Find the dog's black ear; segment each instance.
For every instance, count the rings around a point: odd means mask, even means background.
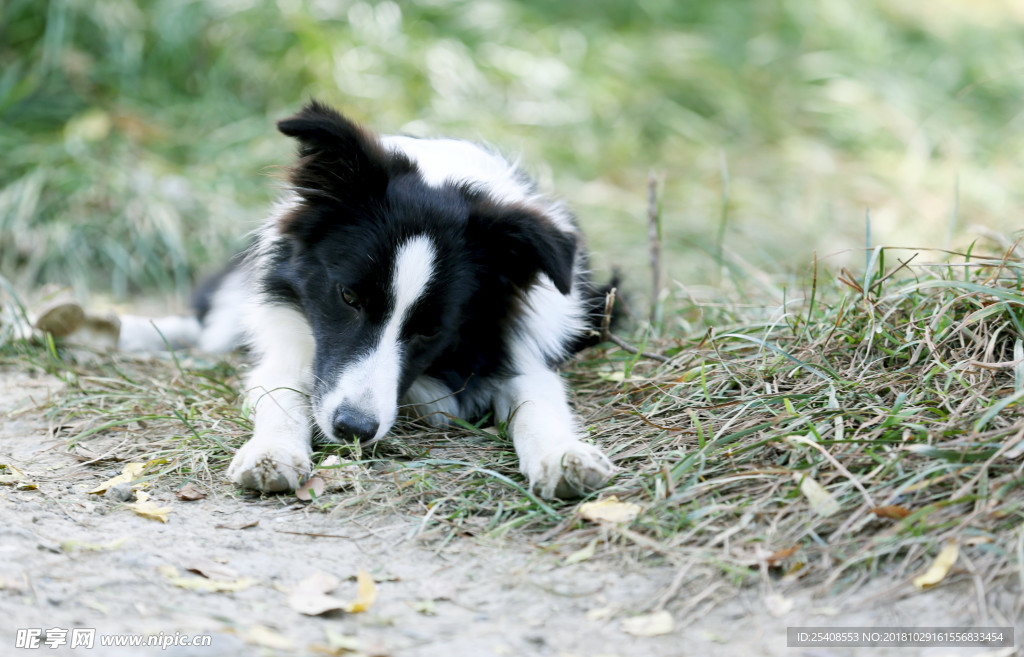
[[[467,230],[467,240],[479,253],[485,266],[499,273],[521,289],[529,286],[540,272],[546,274],[562,295],[571,292],[577,243],[576,235],[559,229],[549,219],[533,209],[520,206],[509,207],[485,201],[476,204],[471,210]]]
[[[390,178],[399,173],[412,170],[413,166],[405,156],[388,151],[374,134],[320,102],[312,101],[295,115],[278,122],[277,127],[284,134],[299,141],[299,159],[291,171],[291,182],[296,191],[309,202],[326,201],[337,201],[346,206],[358,206],[369,200],[383,197]]]

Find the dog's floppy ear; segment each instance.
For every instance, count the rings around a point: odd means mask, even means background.
[[[311,101],[296,115],[278,122],[277,127],[284,134],[299,140],[299,160],[291,171],[291,182],[297,192],[308,201],[333,200],[349,206],[358,206],[368,200],[382,197],[386,190],[389,179],[398,173],[412,170],[413,166],[405,156],[387,151],[374,134],[346,118],[331,108],[317,101]]]
[[[535,210],[520,206],[504,206],[487,201],[477,202],[471,210],[467,228],[467,240],[480,254],[484,265],[498,272],[522,289],[531,284],[538,273],[543,272],[563,295],[571,291],[577,243],[577,237],[558,228],[547,218]]]

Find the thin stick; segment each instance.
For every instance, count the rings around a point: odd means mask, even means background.
[[[635,355],[639,354],[643,357],[662,362],[669,362],[669,358],[658,354],[642,351],[630,345],[610,331],[610,326],[617,290],[616,288],[612,288],[606,295],[605,309],[601,329],[601,339],[612,343],[631,354]]]
[[[662,287],[661,274],[661,243],[658,199],[657,195],[658,177],[653,171],[649,174],[648,189],[648,232],[649,248],[652,283],[652,292],[650,314],[650,322],[653,327],[657,319],[660,296]]]
[[[724,241],[729,212],[730,186],[730,179],[727,156],[724,150],[720,151],[721,167],[721,174],[723,187],[721,207],[716,245],[716,253],[719,279],[721,277],[724,267]]]
[[[670,358],[657,354],[640,350],[630,345],[614,334],[609,333],[607,337],[608,340],[629,353],[634,355],[638,354],[643,357],[661,362],[668,362]]]

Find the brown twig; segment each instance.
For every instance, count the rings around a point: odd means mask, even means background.
[[[620,348],[634,355],[640,354],[643,357],[662,362],[669,362],[669,358],[658,354],[642,351],[630,345],[610,331],[610,325],[617,292],[616,288],[612,288],[606,296],[604,315],[602,319],[601,334],[601,340],[611,342]]]
[[[630,345],[614,334],[609,333],[606,339],[620,348],[634,355],[639,355],[643,357],[661,362],[667,362],[671,359],[662,355],[640,350]]]

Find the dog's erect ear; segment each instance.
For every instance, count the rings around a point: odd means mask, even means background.
[[[294,116],[278,122],[277,127],[282,133],[298,140],[300,158],[291,171],[291,181],[297,192],[308,201],[333,200],[349,206],[358,206],[368,200],[383,197],[391,176],[412,170],[413,166],[405,156],[389,152],[375,135],[324,104],[313,100]]]
[[[540,271],[546,274],[561,294],[568,294],[571,290],[577,243],[576,235],[559,230],[550,220],[534,210],[518,206],[507,207],[485,201],[475,205],[471,211],[467,228],[467,240],[473,248],[479,250],[484,265],[497,271],[519,287],[526,288]]]

